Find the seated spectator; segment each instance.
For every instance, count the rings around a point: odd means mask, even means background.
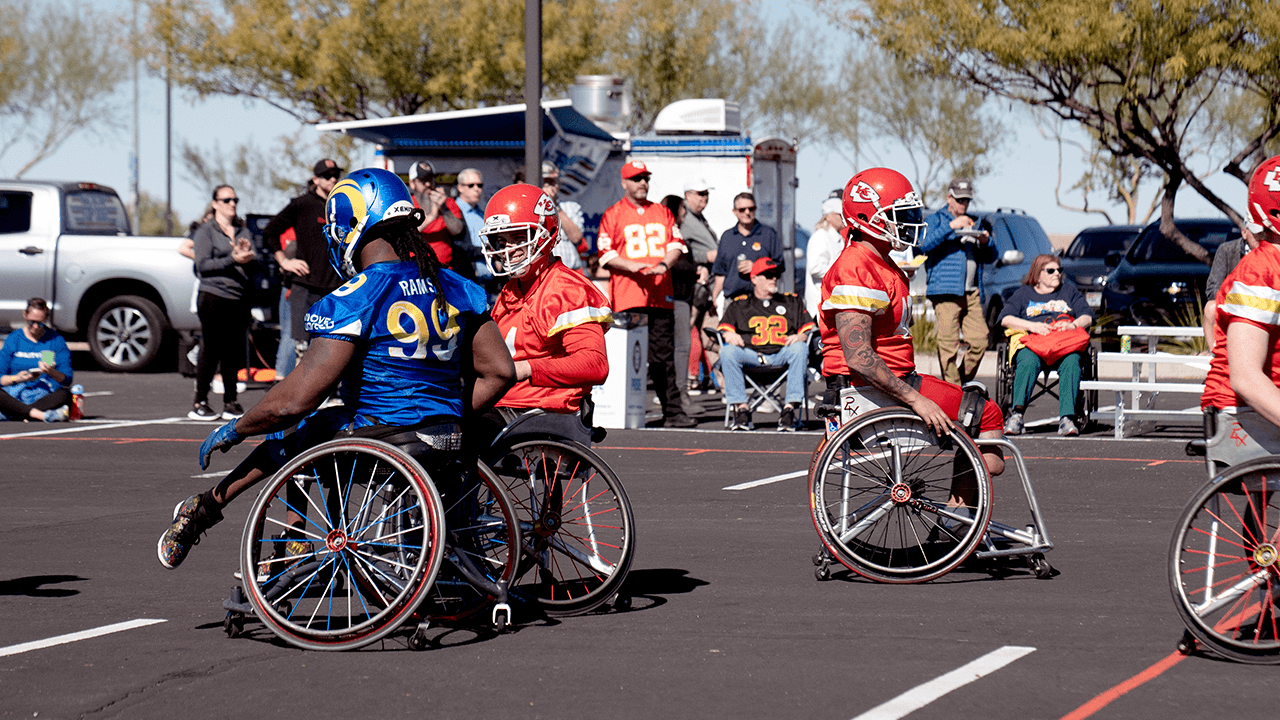
[[[47,303],[42,298],[30,298],[24,313],[25,323],[21,331],[11,332],[0,350],[0,394],[0,412],[8,419],[59,422],[68,420],[71,395],[68,387],[72,381],[71,354],[63,337],[46,324],[49,312]]]
[[[1055,255],[1042,254],[1036,257],[1021,286],[1011,296],[998,319],[1002,326],[1014,331],[1043,335],[1058,329],[1089,328],[1093,320],[1090,309],[1084,297],[1074,284],[1063,284],[1061,263]],[[1005,435],[1020,435],[1024,429],[1024,415],[1038,375],[1044,363],[1038,355],[1025,347],[1018,347],[1014,355],[1014,381],[1011,413],[1005,424]],[[1074,436],[1080,434],[1075,422],[1083,356],[1084,350],[1069,353],[1049,366],[1058,372],[1059,422],[1059,436]],[[1008,358],[997,358],[1002,363]]]
[[[743,372],[743,367],[785,367],[787,371],[785,402],[778,424],[778,431],[791,431],[795,429],[795,413],[805,391],[808,350],[805,334],[815,327],[814,321],[805,309],[803,301],[795,294],[777,292],[778,280],[783,270],[781,265],[768,257],[755,259],[750,272],[752,293],[728,304],[718,327],[723,337],[720,360],[725,382],[726,402],[735,407],[732,430],[749,430],[754,428],[747,400]]]

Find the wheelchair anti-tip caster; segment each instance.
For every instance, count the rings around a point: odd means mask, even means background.
[[[429,621],[420,622],[410,637],[408,644],[409,648],[414,651],[421,651],[427,649],[429,642],[426,633],[429,627]]]
[[[1033,572],[1038,579],[1047,579],[1052,577],[1053,571],[1052,566],[1047,561],[1042,553],[1034,553],[1026,557],[1028,566]]]
[[[238,637],[243,633],[244,623],[244,614],[233,611],[228,611],[223,622],[223,627],[224,631],[229,638],[234,638]]]
[[[511,620],[511,608],[509,604],[505,603],[496,603],[493,609],[492,616],[493,625],[497,632],[501,633],[505,631],[510,624]]]
[[[627,595],[617,594],[613,599],[611,605],[615,611],[624,612],[631,609],[632,603],[632,598]]]
[[[1195,653],[1198,643],[1196,639],[1189,630],[1184,630],[1183,634],[1177,646],[1177,651],[1182,655],[1189,656]]]
[[[815,578],[820,581],[825,581],[829,579],[831,575],[829,564],[825,563],[825,562],[815,568]]]

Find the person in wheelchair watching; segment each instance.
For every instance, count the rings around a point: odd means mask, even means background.
[[[313,340],[300,365],[242,417],[215,430],[200,446],[199,461],[204,470],[214,449],[226,452],[249,436],[273,433],[214,487],[179,504],[172,523],[158,541],[158,560],[167,568],[177,568],[203,533],[222,519],[222,510],[232,499],[282,467],[292,456],[337,436],[387,437],[409,431],[434,450],[448,451],[460,449],[460,420],[465,413],[485,412],[514,383],[515,369],[496,325],[486,314],[486,295],[482,288],[441,266],[416,229],[423,219],[403,182],[393,173],[375,168],[355,171],[335,186],[325,205],[331,264],[347,282],[311,307],[305,325]],[[343,405],[313,413],[336,388]],[[280,432],[297,423],[297,429],[286,435]]]
[[[787,373],[785,403],[778,422],[778,431],[795,431],[797,409],[804,398],[808,360],[807,333],[815,327],[802,300],[794,294],[778,292],[777,287],[783,267],[771,258],[763,257],[754,261],[750,273],[752,292],[729,303],[717,328],[724,339],[720,359],[725,381],[725,399],[734,409],[733,431],[753,429],[750,407],[747,402],[743,367],[784,367]]]
[[[555,422],[557,431],[574,440],[590,446],[590,395],[592,387],[604,382],[609,372],[604,336],[613,318],[606,296],[580,273],[569,269],[552,252],[560,232],[555,202],[539,188],[526,184],[515,184],[498,191],[488,203],[480,235],[484,259],[495,276],[507,279],[497,298],[491,314],[515,361],[516,382],[496,404],[517,413],[539,408],[553,415],[550,422],[572,417],[573,422]],[[490,418],[490,439],[503,425],[500,418]]]
[[[823,350],[823,373],[829,381],[824,403],[836,406],[840,389],[851,387],[869,388],[912,410],[938,435],[944,435],[955,425],[966,390],[931,376],[916,374],[910,325],[911,319],[907,279],[890,256],[890,251],[917,246],[923,227],[921,200],[906,177],[890,168],[872,168],[855,174],[844,188],[842,216],[850,231],[848,243],[823,279],[819,321]],[[1002,437],[1003,417],[995,402],[985,402],[980,415],[979,438]],[[1004,458],[997,447],[983,446],[982,455],[989,473],[996,476],[1004,471]],[[962,483],[952,488],[952,502],[971,505],[976,491]]]
[[[1073,283],[1064,283],[1061,262],[1057,256],[1042,253],[1034,259],[1022,285],[1011,296],[999,316],[999,324],[1009,330],[1047,336],[1055,331],[1090,327],[1093,321],[1090,308],[1084,296]],[[1014,371],[1011,412],[1004,426],[1005,435],[1018,435],[1024,431],[1024,414],[1035,386],[1035,381],[1045,363],[1035,352],[1021,344],[1021,334],[1013,333],[1011,337]],[[1058,372],[1059,419],[1058,434],[1062,436],[1075,436],[1080,433],[1075,421],[1083,360],[1085,349],[1068,353],[1048,367]],[[1002,357],[997,362],[1008,362],[1010,358]]]
[[[1248,228],[1259,241],[1258,247],[1244,256],[1224,281],[1216,297],[1213,356],[1201,400],[1201,408],[1235,414],[1238,421],[1241,414],[1250,410],[1275,426],[1280,426],[1280,156],[1275,156],[1262,163],[1252,176],[1248,197]],[[1252,433],[1255,440],[1263,440],[1257,433]]]

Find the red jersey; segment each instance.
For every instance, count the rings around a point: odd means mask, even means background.
[[[1230,323],[1245,322],[1269,331],[1271,339],[1271,351],[1263,370],[1275,385],[1280,386],[1280,344],[1276,342],[1280,327],[1280,249],[1273,243],[1264,241],[1254,250],[1245,255],[1237,266],[1225,279],[1215,299],[1217,304],[1214,327],[1215,344],[1211,367],[1206,378],[1205,387],[1201,400],[1201,408],[1212,406],[1221,409],[1248,405],[1231,387],[1226,352],[1226,334]]]
[[[491,314],[504,338],[514,360],[530,360],[533,377],[515,384],[497,404],[504,407],[539,408],[552,412],[576,412],[596,381],[572,385],[573,373],[563,376],[564,370],[573,368],[574,362],[562,362],[576,352],[581,353],[583,347],[565,348],[565,334],[572,330],[593,325],[602,328],[599,334],[586,339],[594,350],[598,340],[598,352],[608,368],[602,333],[612,321],[611,311],[603,294],[585,277],[556,261],[547,267],[524,296],[518,296],[513,289],[515,281],[509,281],[499,294]]]
[[[623,198],[605,211],[599,225],[597,244],[602,267],[608,260],[619,256],[652,266],[660,263],[671,248],[678,247],[682,253],[687,251],[673,217],[664,205],[646,201],[637,206],[629,198]],[[670,272],[648,276],[617,272],[612,272],[610,282],[610,293],[613,310],[620,311],[641,307],[673,309],[673,289]]]
[[[851,310],[872,316],[872,346],[890,371],[899,378],[915,370],[912,340],[909,330],[910,320],[908,283],[901,270],[891,261],[859,242],[852,242],[846,246],[826,274],[822,282],[819,324],[823,348],[823,374],[827,376],[851,375],[834,325],[836,313]],[[854,375],[854,385],[866,385],[865,381]]]
[[[437,259],[442,267],[452,267],[453,251],[452,240],[453,236],[448,233],[443,216],[443,212],[450,212],[460,220],[464,220],[461,211],[454,198],[446,198],[444,207],[439,215],[425,227],[421,231],[423,238],[432,248],[436,255]],[[412,197],[414,207],[420,207],[416,197]]]

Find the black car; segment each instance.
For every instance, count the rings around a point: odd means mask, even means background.
[[[1143,229],[1141,225],[1108,225],[1086,228],[1080,231],[1061,255],[1061,263],[1065,277],[1073,282],[1085,296],[1091,308],[1098,310],[1102,301],[1102,292],[1107,276],[1117,264],[1119,259],[1131,246]],[[1115,259],[1109,266],[1106,259],[1109,255]]]
[[[1133,324],[1175,326],[1196,325],[1204,302],[1205,283],[1211,266],[1194,259],[1173,241],[1161,234],[1158,221],[1148,225],[1105,280],[1101,316],[1110,316],[1113,324]],[[1200,219],[1176,219],[1175,224],[1186,236],[1206,249],[1211,258],[1221,244],[1241,237],[1240,229],[1227,218],[1204,218]]]

